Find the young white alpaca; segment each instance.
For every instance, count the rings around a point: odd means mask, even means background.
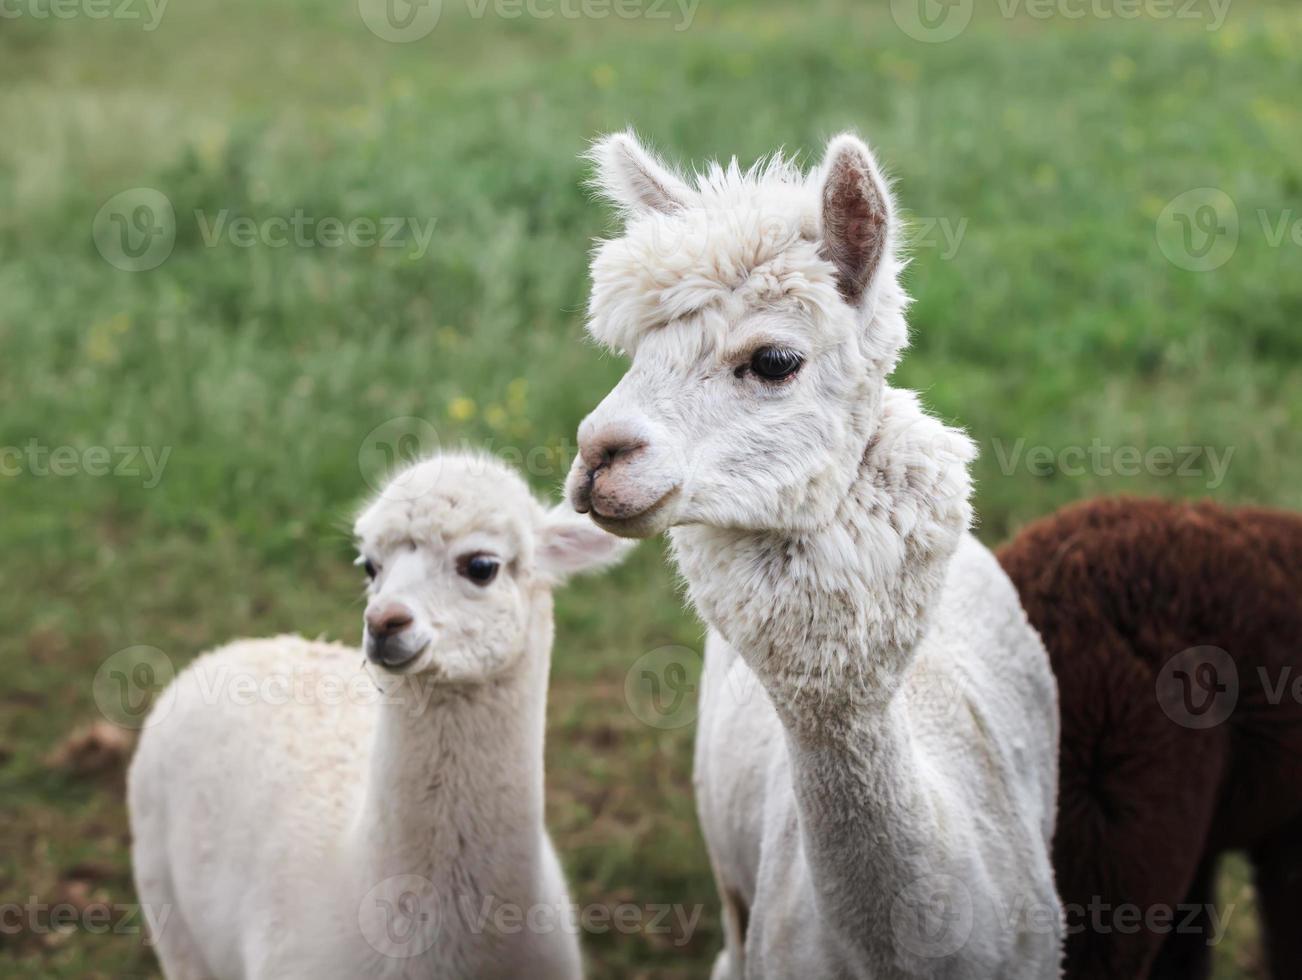
[[[355,522],[358,545],[370,581],[365,616],[365,663],[358,649],[288,637],[239,642],[200,658],[161,696],[128,776],[134,869],[140,899],[161,924],[155,947],[169,980],[286,980],[290,978],[460,978],[577,978],[582,968],[562,873],[543,823],[544,711],[552,637],[552,588],[571,573],[615,561],[624,544],[568,510],[544,511],[515,472],[485,457],[443,456],[417,464],[395,478]]]
[[[779,159],[746,172],[714,165],[691,186],[642,149],[631,135],[615,135],[595,147],[599,186],[626,214],[624,234],[595,251],[589,327],[594,338],[631,356],[629,373],[579,428],[580,453],[568,487],[576,507],[613,532],[642,538],[667,528],[692,601],[709,625],[696,756],[698,806],[725,911],[726,947],[715,966],[715,978],[1049,978],[1059,976],[1061,915],[1048,854],[1055,813],[1058,721],[1055,684],[1045,652],[993,556],[968,533],[971,442],[923,412],[913,394],[885,384],[906,342],[895,207],[869,148],[849,134],[831,140],[822,165],[807,176]]]

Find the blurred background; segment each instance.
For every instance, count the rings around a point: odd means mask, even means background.
[[[1302,9],[1289,0],[823,0],[807,4],[660,0],[0,0],[0,832],[0,977],[157,977],[134,914],[122,783],[131,730],[106,725],[105,664],[175,664],[232,637],[294,631],[358,642],[362,606],[348,533],[351,511],[398,454],[473,443],[525,468],[539,493],[555,494],[571,459],[575,427],[624,369],[583,337],[589,241],[614,230],[611,214],[587,197],[580,154],[593,135],[629,125],[678,163],[737,155],[744,164],[781,146],[815,163],[829,134],[855,127],[890,168],[911,221],[912,348],[895,378],[977,438],[979,534],[992,546],[1061,503],[1110,492],[1302,506]],[[721,940],[712,881],[695,821],[689,773],[702,626],[684,611],[660,542],[648,542],[612,577],[577,583],[560,597],[549,735],[549,821],[581,904],[680,905],[695,925],[586,935],[590,976],[702,978]],[[1218,978],[1259,977],[1251,890],[1240,864],[1221,883],[1230,931],[1216,949]]]

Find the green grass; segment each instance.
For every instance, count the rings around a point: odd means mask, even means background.
[[[921,239],[909,272],[915,345],[896,378],[977,437],[981,534],[992,543],[1063,502],[1112,491],[1302,506],[1302,247],[1273,244],[1259,217],[1302,219],[1301,13],[1294,4],[1237,1],[1219,31],[1197,22],[1003,18],[988,4],[958,39],[927,45],[900,33],[887,5],[702,3],[691,22],[470,17],[463,0],[447,0],[437,30],[416,44],[386,44],[364,29],[353,2],[193,0],[167,7],[158,30],[98,19],[0,21],[0,446],[170,448],[162,479],[21,472],[0,478],[0,897],[55,899],[88,878],[94,900],[132,902],[120,776],[80,779],[47,766],[46,755],[72,728],[97,717],[90,682],[104,657],[136,643],[160,647],[179,663],[230,637],[290,630],[356,640],[361,612],[346,530],[350,508],[367,490],[359,458],[367,433],[396,416],[428,419],[444,446],[466,441],[532,459],[538,490],[557,488],[576,425],[623,368],[583,341],[587,243],[611,229],[610,216],[586,198],[578,155],[593,134],[631,124],[682,161],[736,153],[745,161],[782,145],[814,156],[832,131],[853,126],[869,137],[893,172]],[[701,977],[720,940],[712,885],[694,817],[689,780],[692,730],[646,727],[624,703],[624,675],[640,654],[669,644],[700,650],[701,627],[683,612],[659,544],[646,544],[625,568],[561,597],[549,747],[549,817],[580,902],[704,903],[702,924],[683,948],[651,935],[585,937],[593,977]],[[298,209],[313,217],[435,219],[430,249],[208,246],[195,216],[289,217]],[[0,936],[0,975],[82,978],[156,975],[134,937],[75,932]],[[152,272],[123,272],[101,259],[90,233],[97,210],[119,190],[144,186],[165,193],[178,217],[174,251]],[[1025,447],[1207,447],[1233,454],[1224,477],[1000,468],[1020,439]],[[1241,218],[1238,248],[1217,270],[1193,272],[1165,258],[1155,228],[1167,201],[1208,185],[1230,194]],[[1255,977],[1256,947],[1243,865],[1233,865],[1223,888],[1240,910],[1218,955],[1218,977]],[[957,252],[927,246],[962,226]]]

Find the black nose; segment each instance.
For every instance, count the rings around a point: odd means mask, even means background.
[[[576,513],[585,514],[590,513],[592,491],[596,470],[587,468],[584,480],[575,484],[571,493],[571,503]]]

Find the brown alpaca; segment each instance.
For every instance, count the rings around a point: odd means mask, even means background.
[[[1208,976],[1212,927],[1206,912],[1189,922],[1189,906],[1212,904],[1217,860],[1227,850],[1243,850],[1253,863],[1268,963],[1275,980],[1302,978],[1302,516],[1269,510],[1122,498],[1076,504],[1029,526],[998,553],[1033,623],[1044,637],[1060,687],[1062,719],[1060,807],[1053,862],[1068,921],[1066,980],[1184,980]],[[1140,913],[1117,914],[1121,906],[1137,907]],[[1146,916],[1134,932],[1133,914]]]

